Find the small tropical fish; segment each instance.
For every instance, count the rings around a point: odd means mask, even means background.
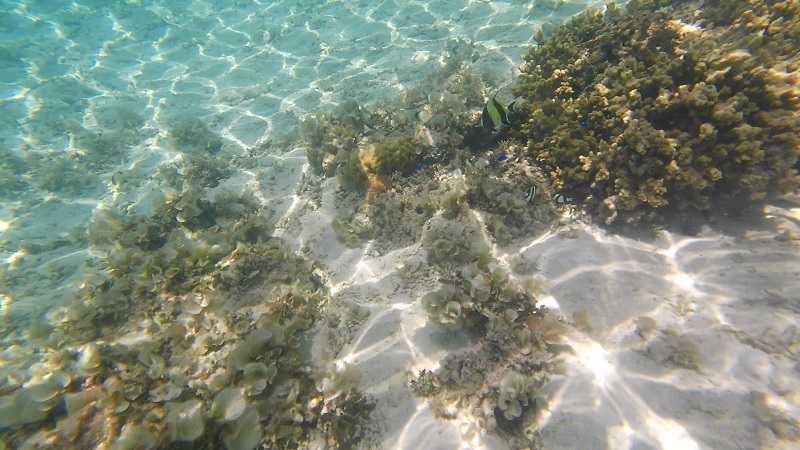
[[[571,197],[567,197],[561,193],[557,193],[553,195],[552,199],[554,203],[558,206],[559,205],[563,205],[569,203],[571,203],[573,199]]]
[[[534,185],[532,185],[526,192],[525,198],[526,202],[530,202],[534,200],[538,192],[538,187]]]
[[[481,120],[481,126],[486,129],[492,131],[501,126],[501,125],[510,126],[511,124],[509,118],[511,113],[515,112],[514,107],[515,101],[507,106],[495,98],[498,96],[496,93],[486,104],[483,109]]]
[[[424,167],[424,164],[423,163],[419,163],[417,167],[417,171],[422,171]]]
[[[497,161],[504,161],[508,159],[508,156],[504,154],[497,157]]]
[[[587,127],[589,126],[589,122],[587,121],[582,121],[580,124],[581,127]]]

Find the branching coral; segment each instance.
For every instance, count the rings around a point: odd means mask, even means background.
[[[759,2],[746,2],[753,10],[739,17],[728,16],[731,28],[702,29],[684,22],[687,7],[663,8],[669,2],[631,1],[625,14],[611,3],[605,15],[591,10],[574,18],[526,56],[517,93],[527,100],[519,107],[525,119],[518,136],[527,142],[527,148],[549,171],[555,187],[583,194],[607,223],[651,219],[666,206],[679,211],[708,209],[710,198],[741,197],[757,200],[769,193],[784,192],[798,185],[792,168],[800,155],[800,95],[795,46],[786,45],[786,38],[796,44],[797,19],[783,18],[798,7],[795,2],[776,2],[769,6]],[[691,20],[719,20],[720,9],[712,9],[707,13],[701,8]],[[767,32],[771,23],[778,34]]]

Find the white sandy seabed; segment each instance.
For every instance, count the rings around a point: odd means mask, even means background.
[[[128,162],[85,184],[80,195],[62,197],[33,190],[0,206],[0,232],[5,270],[17,277],[15,284],[3,287],[3,315],[24,318],[39,314],[74,291],[90,253],[81,237],[98,204],[144,203],[156,188],[150,178],[158,166],[178,156],[168,145],[163,126],[173,117],[200,116],[225,138],[223,149],[234,160],[275,140],[292,140],[283,132],[294,127],[298,118],[350,98],[364,104],[399,93],[402,87],[431,74],[452,37],[481,42],[476,68],[492,71],[503,86],[510,83],[535,30],[546,21],[556,23],[586,7],[586,2],[571,2],[557,11],[518,2],[449,0],[422,2],[397,0],[366,7],[366,2],[207,2],[193,1],[174,8],[167,2],[43,2],[25,7],[4,1],[3,56],[11,62],[0,69],[3,116],[0,121],[4,146],[12,151],[69,152],[76,128],[97,131],[117,125],[123,109],[144,117],[141,139],[129,149]],[[665,231],[637,240],[578,224],[566,240],[556,231],[494,251],[500,260],[519,253],[537,261],[551,288],[543,302],[569,319],[576,311],[588,312],[588,326],[566,337],[576,353],[567,356],[567,375],[554,378],[546,388],[551,400],[541,433],[546,448],[779,448],[788,444],[776,438],[775,428],[800,415],[800,373],[797,324],[800,313],[800,199],[787,196],[766,205],[760,218],[725,219],[691,237]],[[381,255],[370,248],[348,249],[338,242],[330,226],[335,178],[323,184],[321,208],[310,210],[305,199],[293,192],[307,166],[303,147],[283,154],[265,155],[259,164],[226,180],[219,190],[256,185],[267,205],[297,227],[277,231],[328,269],[334,303],[351,303],[371,313],[339,358],[362,372],[359,389],[375,397],[385,448],[503,448],[499,439],[482,435],[467,416],[451,421],[435,420],[424,399],[414,397],[408,387],[409,374],[436,367],[446,354],[468,347],[467,342],[444,344],[417,300],[436,286],[399,277],[398,271],[427,264],[419,244]],[[675,369],[664,363],[677,336],[691,340],[702,349],[701,370]],[[135,193],[118,199],[110,187],[110,174],[122,169],[142,187]],[[655,321],[646,344],[640,316]],[[12,243],[22,243],[38,251],[22,251]]]

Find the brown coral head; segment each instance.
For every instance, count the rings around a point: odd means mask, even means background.
[[[368,198],[372,199],[378,196],[379,194],[388,190],[391,184],[392,180],[389,176],[371,173],[367,173],[367,190]]]
[[[367,149],[362,149],[359,154],[359,159],[362,168],[365,172],[374,174],[378,172],[378,164],[377,157],[378,149],[375,143],[366,148]]]

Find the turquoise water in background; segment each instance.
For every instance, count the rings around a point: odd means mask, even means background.
[[[254,139],[290,126],[301,116],[317,111],[322,105],[352,98],[362,104],[376,101],[372,86],[386,85],[385,96],[396,95],[401,87],[419,79],[446,49],[448,42],[455,38],[491,43],[492,49],[480,48],[485,63],[508,83],[521,54],[530,45],[533,27],[541,17],[528,7],[515,4],[453,1],[423,3],[369,2],[96,2],[4,2],[2,92],[4,100],[3,137],[9,145],[65,140],[80,129],[112,129],[126,125],[117,112],[122,108],[149,126],[184,116],[208,118],[218,129],[228,131],[244,145],[255,145]]]
[[[53,291],[64,288],[76,259],[88,258],[82,238],[86,223],[99,201],[119,198],[110,176],[121,170],[133,170],[140,183],[162,163],[176,158],[180,151],[167,141],[171,125],[198,119],[213,132],[222,136],[223,151],[232,158],[249,152],[269,153],[271,143],[289,144],[296,136],[299,119],[352,99],[363,105],[401,95],[403,90],[437,71],[445,55],[464,51],[475,52],[475,69],[490,72],[501,86],[510,84],[522,53],[530,46],[534,27],[543,19],[562,20],[551,10],[536,10],[518,3],[467,1],[411,2],[327,2],[317,1],[241,2],[55,1],[3,2],[0,29],[0,92],[3,113],[0,119],[0,137],[8,180],[0,189],[4,201],[0,218],[5,224],[3,255],[6,259],[28,246],[25,261],[17,257],[14,276],[5,281],[26,293],[15,298],[41,298],[23,308],[46,308]],[[53,259],[61,264],[58,275],[45,275],[38,267]],[[563,7],[559,14],[575,13],[584,6]]]
[[[288,283],[304,277],[336,299],[330,327],[348,336],[348,349],[334,362],[307,337],[298,346],[326,371],[314,376],[323,401],[336,404],[338,394],[355,385],[378,398],[380,413],[393,412],[362,447],[418,448],[424,436],[447,448],[504,448],[463,415],[454,421],[436,421],[423,400],[406,400],[408,375],[471,345],[466,335],[433,332],[418,299],[447,281],[410,245],[394,254],[371,244],[354,250],[336,241],[331,225],[336,177],[310,182],[302,121],[355,101],[367,113],[385,114],[372,108],[401,108],[412,95],[438,99],[440,78],[452,61],[463,62],[505,100],[536,29],[550,30],[571,16],[605,1],[545,2],[459,0],[313,1],[43,1],[0,1],[0,419],[0,445],[114,448],[188,448],[202,441],[206,448],[225,448],[222,442],[189,439],[201,420],[211,435],[251,442],[245,430],[267,428],[266,415],[253,423],[250,405],[237,421],[211,420],[212,390],[223,391],[228,380],[213,377],[229,364],[228,349],[243,343],[249,323],[236,302],[254,309],[283,300],[302,297],[303,292],[259,292],[232,296],[175,295],[162,286],[172,277],[186,283],[188,274],[158,272],[161,260],[179,267],[199,254],[211,261],[216,252],[234,254],[217,265],[228,270],[241,260],[286,262]],[[786,293],[796,292],[798,269],[792,236],[777,239],[758,217],[717,224],[720,230],[689,237],[654,231],[653,241],[606,235],[574,224],[516,247],[519,265],[538,265],[553,291],[539,298],[550,307],[585,317],[586,332],[572,343],[577,361],[549,392],[556,430],[549,437],[554,447],[627,444],[689,448],[758,442],[752,429],[791,429],[796,423],[778,412],[796,410],[797,300]],[[219,215],[246,215],[247,221],[215,221],[179,201],[187,191],[203,200],[222,197]],[[110,281],[127,266],[131,281],[154,305],[139,307],[137,295],[114,297],[124,290]],[[687,358],[692,367],[697,336],[709,365],[703,370],[661,370],[675,358]],[[237,266],[243,293],[251,281],[285,269]],[[253,234],[277,231],[287,235],[288,246],[254,244]],[[765,206],[764,217],[793,220],[786,200],[782,207]],[[640,317],[648,314],[675,328],[661,330]],[[364,362],[363,375],[336,364]],[[279,386],[281,399],[292,398],[292,383]],[[133,381],[150,382],[142,397]],[[315,236],[306,242],[297,229]],[[270,336],[282,333],[261,324]],[[202,396],[202,409],[190,403]]]

